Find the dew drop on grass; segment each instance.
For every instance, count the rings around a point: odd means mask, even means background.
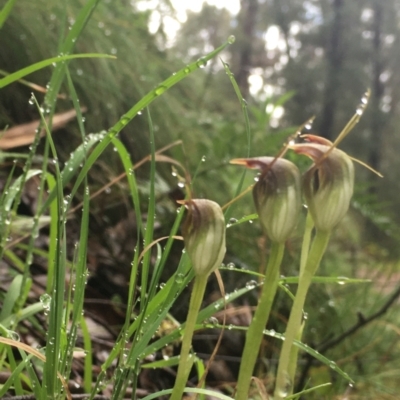
[[[207,59],[204,57],[202,57],[197,60],[196,64],[199,68],[203,68],[205,67],[207,63]]]
[[[234,35],[230,35],[228,38],[228,42],[229,44],[233,44],[235,41],[235,37]]]
[[[186,74],[190,73],[190,69],[188,66],[184,68],[183,72]]]
[[[166,87],[161,85],[162,86],[157,87],[154,91],[155,95],[158,96],[159,96],[165,92],[167,88]]]
[[[255,280],[251,280],[247,282],[245,286],[246,286],[247,289],[252,289],[256,287],[257,286],[257,282]]]
[[[270,330],[269,331],[269,336],[275,337],[274,336],[276,335],[276,331],[272,329]]]
[[[202,162],[205,162],[206,161],[206,157],[204,154],[201,159]]]
[[[178,284],[182,284],[184,279],[184,278],[183,274],[179,273],[180,274],[177,274],[175,278],[175,282]]]
[[[330,361],[329,363],[329,367],[333,369],[336,369],[337,368],[337,364],[333,361]]]
[[[9,338],[15,341],[20,341],[20,337],[18,333],[13,331],[8,331],[7,334]]]
[[[232,262],[231,262],[227,264],[227,268],[230,269],[234,269],[235,268],[235,264]]]
[[[229,220],[229,224],[231,224],[231,225],[236,223],[239,221],[235,218],[230,218]]]

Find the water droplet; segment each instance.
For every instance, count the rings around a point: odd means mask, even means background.
[[[184,73],[186,74],[190,73],[190,68],[189,67],[185,67],[183,70]]]
[[[256,287],[257,286],[257,282],[254,280],[250,280],[252,281],[248,281],[245,286],[246,286],[247,289],[252,289]]]
[[[272,329],[270,330],[269,331],[269,336],[275,337],[274,336],[276,335],[276,331]]]
[[[235,41],[235,37],[234,35],[230,35],[228,38],[228,42],[229,44],[233,44]]]
[[[238,222],[239,221],[235,218],[230,218],[229,220],[229,224],[234,224]]]
[[[207,63],[207,59],[204,57],[202,57],[197,60],[196,64],[199,68],[203,68],[205,67]]]
[[[7,333],[8,338],[13,340],[16,341],[20,341],[20,337],[18,333],[17,332],[8,330]]]
[[[340,277],[342,276],[336,278],[338,279],[337,283],[340,285],[344,285],[348,279],[347,277]]]
[[[329,363],[329,367],[333,369],[336,369],[337,368],[337,364],[333,361],[330,361]]]
[[[175,282],[178,284],[182,284],[182,283],[184,279],[184,275],[182,273],[178,273],[180,274],[177,274],[175,278]]]
[[[166,91],[167,88],[166,87],[161,85],[162,86],[157,87],[154,91],[155,95],[158,96],[162,94]]]
[[[231,262],[227,264],[227,268],[230,269],[234,269],[235,268],[235,264],[232,262]]]
[[[201,159],[202,162],[205,162],[206,160],[206,156],[203,155]]]

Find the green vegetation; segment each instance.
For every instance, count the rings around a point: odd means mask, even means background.
[[[239,399],[386,399],[397,398],[398,318],[394,305],[400,295],[400,287],[389,287],[398,274],[398,220],[391,190],[383,195],[379,190],[397,179],[386,165],[383,154],[397,139],[376,140],[377,152],[362,135],[380,126],[385,133],[394,122],[395,90],[381,75],[396,76],[389,64],[385,71],[380,64],[392,37],[400,38],[389,10],[396,2],[364,4],[360,15],[355,6],[321,0],[315,4],[290,0],[287,9],[274,1],[246,0],[235,18],[226,10],[205,5],[200,13],[191,13],[172,44],[162,23],[154,34],[148,31],[155,14],[164,22],[175,16],[171,3],[161,1],[145,12],[125,1],[42,1],[8,0],[0,4],[0,276],[0,398],[64,399],[85,398],[180,399],[189,392],[200,398]],[[321,62],[321,30],[331,46],[344,38],[334,38],[336,26],[355,20],[348,32],[348,57],[328,46]],[[355,154],[375,169],[389,171],[387,182],[366,168],[354,169],[351,155]],[[373,42],[375,53],[367,52],[367,41],[357,48],[357,35],[371,31],[382,39]],[[267,46],[257,32],[279,31],[281,44]],[[315,110],[322,116],[319,128],[325,137],[309,134]],[[370,85],[372,90],[369,108],[357,126],[369,99],[365,95],[356,110],[359,95]],[[359,78],[343,96],[338,87],[350,84],[353,68],[359,68]],[[370,56],[376,67],[369,76],[362,63]],[[261,170],[258,177],[231,163]],[[308,65],[302,48],[314,49]],[[322,30],[317,15],[332,22]],[[258,92],[248,82],[262,82]],[[382,213],[383,200],[389,204],[386,215]]]

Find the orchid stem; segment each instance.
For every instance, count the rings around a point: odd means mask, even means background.
[[[192,340],[198,315],[204,295],[208,279],[208,275],[199,275],[195,277],[193,289],[191,296],[185,328],[183,336],[180,356],[180,360],[174,387],[171,395],[170,400],[182,400],[182,396],[194,361],[194,357],[190,355],[192,344]]]
[[[279,278],[279,272],[284,252],[284,243],[273,243],[270,256],[266,271],[265,279],[260,298],[252,321],[246,334],[246,340],[241,362],[235,399],[238,400],[246,400],[250,397],[248,395],[254,368],[263,336],[263,333],[267,323],[278,286]]]
[[[330,231],[317,231],[310,250],[305,267],[300,277],[297,291],[290,315],[286,330],[285,337],[280,355],[277,374],[274,396],[274,400],[280,400],[293,393],[293,384],[297,363],[297,351],[292,351],[293,343],[295,339],[301,339],[302,321],[303,310],[307,294],[311,281],[317,270],[328,243],[330,235]]]

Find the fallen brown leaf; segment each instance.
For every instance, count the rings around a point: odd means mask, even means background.
[[[40,126],[40,119],[32,122],[15,126],[5,131],[0,131],[0,149],[3,150],[31,144],[34,141],[36,129]],[[76,117],[76,110],[74,109],[69,110],[69,111],[57,114],[53,118],[52,129],[56,130],[62,127],[69,121]],[[43,129],[40,136],[44,136],[45,132]],[[82,112],[84,112],[87,110],[83,107]]]

